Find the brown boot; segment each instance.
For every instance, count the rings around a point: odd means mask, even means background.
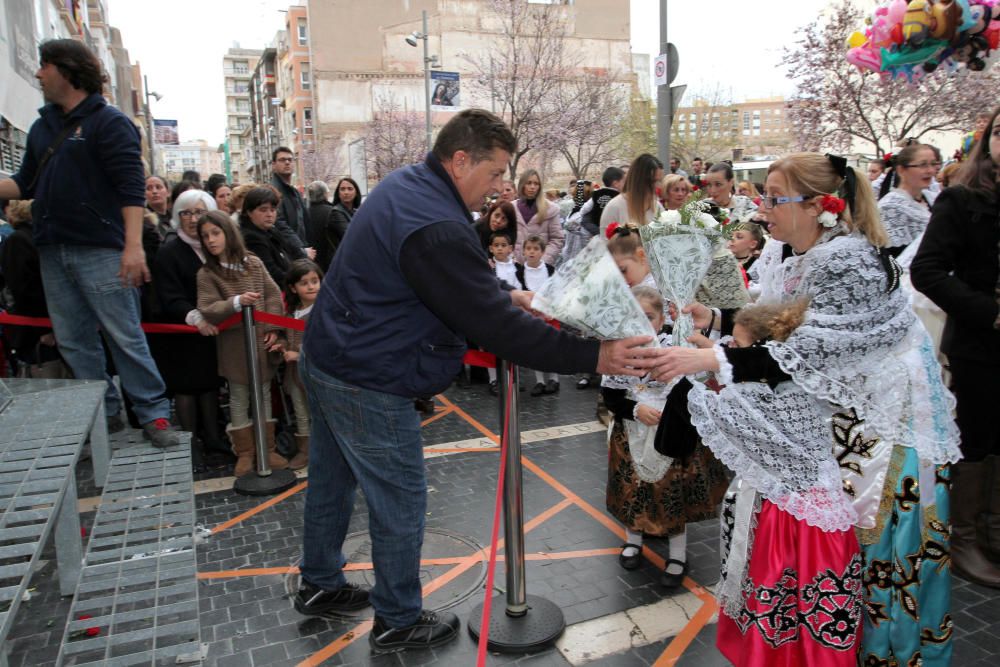
[[[268,465],[273,470],[283,470],[288,468],[288,460],[278,453],[276,447],[275,431],[277,421],[273,419],[269,419],[266,423],[267,451],[268,451]]]
[[[297,452],[288,463],[288,467],[292,470],[299,470],[308,466],[309,460],[309,435],[295,434],[295,438],[297,446]]]
[[[1000,589],[1000,570],[988,560],[978,545],[976,523],[979,515],[988,509],[986,490],[989,474],[988,464],[983,462],[961,462],[951,465],[951,493],[950,504],[952,528],[951,543],[951,554],[954,572],[964,578],[978,584]]]
[[[237,457],[234,472],[234,477],[240,477],[249,473],[254,470],[255,456],[255,445],[252,424],[239,428],[233,428],[231,424],[226,426],[226,431],[232,444],[232,451]]]
[[[982,464],[988,468],[986,488],[987,498],[987,509],[980,526],[982,530],[980,543],[987,557],[995,564],[1000,564],[1000,456],[991,456]]]

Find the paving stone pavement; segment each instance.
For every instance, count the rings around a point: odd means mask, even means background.
[[[201,579],[200,583],[201,637],[207,648],[206,667],[281,667],[285,665],[371,665],[377,667],[474,666],[477,647],[464,626],[459,640],[435,649],[378,656],[372,655],[365,632],[357,630],[367,617],[333,620],[302,617],[292,609],[289,595],[296,578],[283,572],[300,559],[303,490],[206,539],[198,547],[199,572],[204,576],[223,571],[269,568],[282,570],[271,574]],[[629,573],[618,566],[616,554],[622,542],[604,508],[607,457],[604,432],[596,431],[524,444],[524,520],[555,512],[526,533],[528,592],[558,603],[570,625],[656,602],[672,595],[658,585],[659,570],[647,560],[640,569]],[[496,452],[467,452],[427,459],[429,498],[425,557],[467,557],[489,544],[498,462]],[[9,645],[11,667],[54,664],[70,603],[59,595],[54,570],[54,553],[50,545],[35,582],[34,597],[23,605]],[[969,667],[1000,666],[1000,598],[995,591],[954,579],[952,605],[956,628],[954,664]],[[437,409],[449,411],[424,427],[425,445],[483,438],[481,431],[458,411],[495,433],[498,425],[497,404],[483,383],[449,389]],[[563,377],[560,394],[533,398],[527,391],[519,393],[521,431],[594,421],[596,390],[577,391],[573,377]],[[466,572],[428,597],[428,607],[447,607],[464,621],[483,599],[486,564],[477,559]],[[690,526],[688,552],[691,579],[704,587],[715,584],[719,564],[717,522],[709,521]],[[259,505],[263,499],[238,496],[227,490],[197,495],[197,523],[211,529]],[[702,627],[675,664],[681,667],[715,667],[729,664],[714,647],[715,624]],[[671,643],[670,639],[636,647],[587,663],[595,667],[653,666]],[[534,667],[564,667],[570,664],[556,647],[528,655],[490,654],[486,664]],[[351,523],[349,543],[360,561],[364,556],[367,519],[363,498],[359,496]],[[88,464],[79,467],[80,498],[97,495]],[[454,569],[454,564],[426,566],[421,574],[425,584]],[[592,556],[558,559],[531,559],[534,553],[595,552]],[[323,661],[314,656],[339,639],[344,646]],[[662,558],[667,552],[665,540],[650,540],[646,543]],[[504,565],[498,564],[494,583],[499,591],[504,587]],[[370,583],[370,572],[349,572],[350,580]],[[534,378],[526,372],[521,385],[530,389]],[[94,513],[80,515],[88,530]],[[564,489],[579,502],[565,503]],[[198,477],[225,476],[225,470]],[[341,639],[353,632],[353,642]]]

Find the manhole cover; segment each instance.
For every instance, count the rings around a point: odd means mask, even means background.
[[[424,597],[424,608],[430,610],[443,610],[457,605],[469,598],[482,592],[487,573],[486,557],[482,555],[483,547],[468,537],[437,528],[425,528],[420,576],[422,586],[426,589],[429,583],[460,565],[463,558],[475,557],[474,564],[463,571],[444,585]],[[368,531],[361,531],[347,535],[343,548],[348,564],[371,563],[371,543]],[[347,570],[346,575],[349,581],[371,587],[376,583],[373,569]],[[299,575],[297,572],[286,577],[286,587],[290,595],[294,595],[299,586]],[[364,618],[373,615],[370,607],[349,618]]]

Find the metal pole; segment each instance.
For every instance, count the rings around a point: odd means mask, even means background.
[[[147,136],[149,147],[149,158],[150,162],[149,166],[150,174],[156,174],[155,155],[155,138],[153,132],[153,127],[151,109],[149,103],[150,96],[147,76],[143,74],[144,86],[145,87],[144,94],[146,115],[147,127]]]
[[[520,437],[517,399],[518,385],[518,367],[502,359],[498,373],[500,382],[501,408],[500,421],[507,436],[507,453],[504,490],[504,517],[507,602],[506,615],[513,617],[519,617],[527,613],[523,516],[523,496]],[[505,404],[509,395],[510,405]]]
[[[672,123],[672,104],[670,82],[665,85],[658,86],[657,103],[657,148],[658,156],[665,167],[669,167],[670,153],[670,131]],[[660,0],[660,39],[661,43],[660,54],[666,54],[668,50],[668,29],[667,0]]]
[[[430,65],[428,23],[428,15],[426,10],[422,10],[422,27],[424,52],[425,106],[426,142],[426,151],[430,153],[432,146],[431,100],[430,81]]]
[[[246,305],[242,307],[244,340],[248,373],[249,388],[252,400],[251,406],[256,445],[257,475],[263,478],[272,474],[269,467],[265,423],[266,414],[261,389],[261,375],[257,350],[256,326],[253,315],[254,311],[253,305]]]

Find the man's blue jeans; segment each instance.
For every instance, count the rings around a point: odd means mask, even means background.
[[[165,396],[165,386],[150,353],[145,336],[140,327],[140,305],[138,289],[124,286],[117,274],[120,268],[121,251],[112,248],[56,245],[38,247],[46,300],[60,352],[78,379],[107,379],[105,354],[99,331],[103,331],[124,390],[132,401],[135,415],[142,424],[161,418],[168,418],[170,413],[169,401]],[[106,414],[110,416],[120,413],[121,399],[109,378],[105,399]]]
[[[301,571],[303,578],[325,590],[335,590],[346,583],[342,569],[346,561],[342,550],[359,484],[369,509],[369,530],[376,583],[369,596],[377,615],[391,627],[403,627],[416,622],[422,608],[420,560],[424,528],[427,491],[419,416],[411,399],[361,388],[318,371],[302,354],[299,361],[300,376],[307,392],[311,417],[309,477],[304,514],[304,553]]]

